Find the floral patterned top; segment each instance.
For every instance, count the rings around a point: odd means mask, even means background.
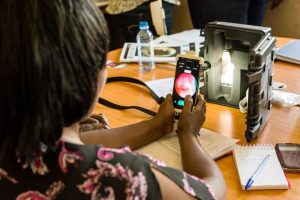
[[[202,180],[181,171],[167,167],[163,162],[154,159],[149,156],[141,155],[131,151],[128,147],[117,149],[106,148],[93,145],[80,145],[68,143],[60,141],[55,148],[48,148],[44,145],[41,145],[41,153],[35,155],[35,159],[29,163],[21,160],[16,153],[16,158],[4,166],[0,166],[0,199],[35,200],[72,199],[139,199],[153,199],[158,200],[162,198],[159,185],[150,168],[154,168],[167,176],[189,194],[199,199],[215,199],[212,191]]]

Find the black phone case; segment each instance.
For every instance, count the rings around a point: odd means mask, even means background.
[[[275,150],[280,162],[283,169],[287,172],[295,172],[300,173],[300,144],[290,143],[279,143],[275,145]],[[285,150],[282,149],[285,148]]]
[[[199,72],[196,78],[197,78],[197,82],[196,93],[194,97],[193,98],[193,104],[195,105],[197,102],[197,94],[199,94],[199,89],[200,73],[202,65],[202,64],[199,63]],[[178,58],[176,65],[175,76],[173,86],[173,104],[174,102],[174,94],[175,86],[175,82],[178,77],[176,77],[177,69],[179,60]],[[182,108],[175,107],[175,104],[174,106],[175,108],[181,110]],[[176,120],[179,116],[180,115],[175,115]],[[187,59],[193,59],[191,58],[185,58]],[[182,57],[184,58],[186,57]]]

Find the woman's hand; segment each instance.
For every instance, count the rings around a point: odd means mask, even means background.
[[[198,101],[194,108],[193,107],[193,101],[192,97],[188,95],[185,98],[184,106],[182,112],[181,112],[177,127],[177,131],[179,135],[183,135],[188,134],[197,135],[199,132],[205,120],[206,107],[205,102],[199,94],[198,97]]]
[[[179,141],[181,149],[181,158],[182,162],[183,170],[190,174],[198,177],[202,179],[209,185],[216,195],[216,199],[224,199],[226,192],[226,186],[221,172],[214,160],[205,152],[196,136],[199,132],[205,120],[205,116],[206,110],[205,101],[198,94],[198,102],[193,109],[193,101],[191,96],[186,96],[185,100],[185,104],[180,116],[177,129],[178,133]],[[202,163],[196,166],[195,163]]]
[[[163,103],[161,104],[159,109],[156,115],[153,119],[158,127],[161,132],[162,130],[162,134],[166,135],[167,134],[172,132],[173,130],[174,111],[173,103],[172,100],[172,96],[169,94],[168,94],[165,99]]]
[[[120,146],[129,145],[133,150],[139,148],[159,139],[163,136],[168,134],[173,131],[173,121],[174,109],[171,95],[168,95],[165,100],[161,105],[156,116],[149,120],[145,120],[138,123],[133,124],[116,128],[109,129],[107,122],[103,116],[93,116],[84,122],[80,124],[81,132],[80,137],[83,143],[88,144],[102,144],[107,147],[114,148],[119,148]]]
[[[97,130],[108,129],[110,128],[108,121],[105,115],[101,113],[99,114],[94,114],[92,115],[84,121],[80,123],[80,127],[79,131],[81,132],[85,132]]]

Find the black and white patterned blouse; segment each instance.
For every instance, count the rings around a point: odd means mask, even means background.
[[[81,199],[132,199],[136,200],[141,199],[153,199],[158,200],[162,198],[159,185],[150,168],[154,168],[167,176],[189,194],[199,199],[215,199],[213,193],[207,184],[202,180],[186,173],[172,168],[166,167],[164,163],[146,155],[141,155],[131,151],[128,147],[118,149],[106,148],[93,145],[80,145],[68,143],[60,141],[55,148],[51,148],[41,145],[41,153],[36,154],[34,160],[29,163],[23,161],[17,156],[4,166],[0,166],[0,199],[10,200],[11,199],[26,200]]]

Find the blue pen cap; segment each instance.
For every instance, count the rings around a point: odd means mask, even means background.
[[[149,29],[149,25],[147,21],[140,21],[139,24],[139,29],[145,30],[143,29]]]
[[[250,179],[249,179],[245,187],[245,190],[249,189],[252,185],[254,181],[252,178]]]

